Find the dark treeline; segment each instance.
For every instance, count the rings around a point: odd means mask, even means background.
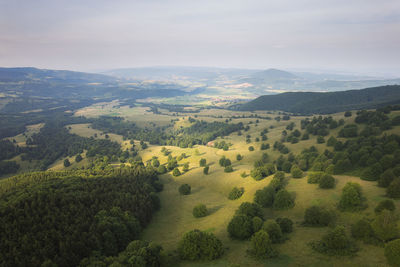
[[[95,119],[92,124],[93,128],[107,132],[111,132],[122,135],[127,139],[133,139],[147,141],[151,144],[164,145],[170,145],[182,147],[190,147],[197,144],[206,144],[211,141],[220,136],[226,136],[233,132],[238,131],[243,129],[243,123],[232,124],[221,122],[214,122],[210,123],[203,121],[199,121],[191,118],[192,125],[181,129],[173,133],[166,133],[165,128],[145,129],[140,128],[134,123],[128,122],[119,117],[112,117],[104,116],[97,119]]]
[[[132,241],[138,238],[142,228],[150,221],[153,212],[159,205],[159,200],[155,192],[162,189],[155,172],[152,168],[145,168],[141,163],[133,167],[125,167],[120,169],[101,171],[90,170],[70,172],[40,172],[17,176],[0,182],[0,255],[1,266],[41,266],[44,262],[56,264],[60,266],[78,266],[82,259],[93,255],[116,256]]]

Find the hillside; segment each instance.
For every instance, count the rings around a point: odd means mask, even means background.
[[[309,114],[315,113],[326,114],[356,109],[363,109],[376,108],[385,105],[396,104],[400,103],[400,85],[390,85],[363,89],[361,90],[353,90],[337,92],[317,93],[319,92],[291,92],[274,95],[267,95],[261,96],[254,100],[242,105],[232,106],[232,109],[242,110],[243,111],[266,110],[277,110],[294,113]]]

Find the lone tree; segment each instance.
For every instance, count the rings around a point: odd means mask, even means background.
[[[209,166],[205,166],[203,170],[203,172],[206,176],[209,172]]]
[[[296,165],[293,165],[291,169],[291,174],[293,178],[302,178],[303,174],[302,170]]]
[[[244,188],[243,187],[239,188],[238,187],[234,187],[229,194],[228,198],[231,200],[235,200],[239,198],[243,195],[244,191]]]
[[[219,258],[224,252],[222,242],[211,233],[207,233],[196,229],[189,232],[184,235],[178,246],[178,252],[181,259],[194,261],[199,260],[213,260]]]
[[[273,208],[277,210],[281,210],[293,208],[295,204],[294,200],[292,196],[289,192],[284,189],[281,189],[276,193],[273,205]]]
[[[312,243],[312,247],[317,251],[321,253],[332,255],[350,255],[354,253],[357,249],[354,244],[349,238],[346,234],[345,228],[342,226],[338,226],[331,230],[327,234],[322,237],[321,241]]]
[[[184,184],[180,186],[179,189],[179,193],[182,195],[189,195],[191,192],[191,186],[188,184]]]
[[[189,171],[189,163],[187,162],[185,164],[184,162],[183,168],[184,173],[185,172]]]
[[[176,167],[173,169],[173,173],[171,173],[175,176],[180,176],[181,174],[180,170]]]
[[[333,211],[330,211],[326,209],[319,206],[312,206],[308,208],[307,208],[305,212],[304,219],[304,225],[311,226],[327,226],[333,222],[335,218],[335,215]]]
[[[363,198],[362,193],[361,186],[357,183],[348,182],[343,188],[342,190],[342,194],[338,207],[342,210],[352,211],[362,209],[363,207]]]
[[[231,220],[228,225],[227,230],[230,236],[231,237],[237,239],[243,240],[249,238],[253,233],[253,225],[252,218],[248,216],[244,215],[235,215]]]
[[[325,175],[322,175],[319,181],[319,187],[323,189],[329,189],[334,188],[335,184],[335,180],[332,176],[328,174],[323,174]]]
[[[82,161],[83,158],[82,157],[79,153],[75,158],[75,162],[77,162],[77,163],[81,161]]]
[[[267,232],[262,230],[261,230],[256,233],[255,233],[251,239],[251,249],[248,251],[257,258],[261,259],[270,258],[278,256],[278,254],[277,250],[273,247],[272,242]]]
[[[200,159],[199,163],[200,167],[205,167],[206,166],[206,162],[207,162],[205,158],[201,158],[203,159]]]
[[[193,216],[197,218],[204,217],[208,215],[208,211],[205,205],[203,204],[200,204],[196,205],[193,209]]]
[[[266,221],[265,221],[262,227],[262,230],[266,231],[268,234],[273,244],[274,243],[279,243],[282,239],[283,236],[282,231],[279,225],[275,220],[270,219]]]
[[[69,167],[71,165],[69,160],[67,159],[65,159],[64,162],[64,167]]]

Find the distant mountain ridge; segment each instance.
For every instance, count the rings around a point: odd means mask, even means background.
[[[369,88],[358,90],[353,90],[321,93],[315,92],[290,92],[273,95],[267,95],[261,96],[245,104],[232,106],[232,109],[235,109],[244,111],[267,110],[277,110],[294,113],[307,114],[317,113],[324,114],[332,113],[356,109],[365,109],[381,107],[381,106],[395,104],[400,104],[400,85],[387,85],[389,86],[384,86]]]

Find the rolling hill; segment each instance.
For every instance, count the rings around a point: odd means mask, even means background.
[[[254,100],[244,104],[232,106],[231,108],[244,111],[265,110],[279,110],[287,112],[306,114],[318,113],[325,114],[357,109],[361,109],[376,108],[381,106],[400,103],[400,85],[389,85],[387,86],[383,86],[363,89],[361,90],[352,90],[346,91],[321,93],[317,92],[290,92],[274,95],[267,95],[261,96]]]

